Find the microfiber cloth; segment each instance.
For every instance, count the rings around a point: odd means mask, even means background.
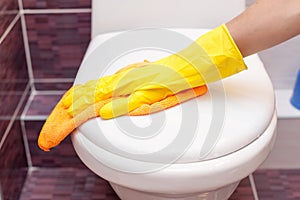
[[[100,108],[107,103],[111,101],[111,99],[107,99],[96,103],[90,106],[82,112],[74,117],[70,116],[67,111],[67,110],[63,104],[62,100],[60,100],[51,113],[47,119],[41,131],[38,139],[38,143],[39,147],[45,151],[50,151],[50,149],[60,144],[61,140],[62,141],[79,126],[88,120],[99,116],[99,112]],[[135,116],[146,115],[167,109],[168,108],[172,107],[191,99],[204,94],[207,92],[207,86],[203,85],[195,88],[182,91],[174,95],[169,96],[162,100],[158,102],[151,104],[145,104],[127,114],[130,116]],[[69,94],[67,91],[62,98],[62,99]]]

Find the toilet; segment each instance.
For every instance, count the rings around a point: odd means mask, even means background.
[[[204,95],[158,113],[144,116],[124,116],[109,120],[95,118],[84,123],[72,133],[73,146],[83,163],[96,174],[108,181],[121,199],[126,200],[167,200],[171,199],[186,200],[210,199],[219,200],[228,199],[242,179],[254,172],[264,161],[270,153],[276,137],[276,124],[277,120],[275,106],[274,94],[271,82],[257,54],[245,58],[248,70],[214,83],[208,84],[208,92]],[[138,28],[140,19],[136,19],[135,25],[130,25],[130,14],[125,16],[124,11],[137,16],[141,10],[131,12],[131,7],[124,3],[116,0],[110,2],[99,0],[94,0],[92,8],[92,39],[77,74],[74,84],[80,84],[115,72],[126,65],[146,59],[153,61],[177,51],[211,29],[206,23],[199,27],[183,27],[180,21],[171,28],[162,28],[164,23],[150,24],[146,27]],[[113,26],[99,17],[115,7],[114,3],[118,3],[121,10],[122,24],[115,23],[118,14],[112,17]],[[236,1],[234,6],[225,15],[230,18],[243,9],[242,1]],[[153,5],[147,1],[141,0],[148,5],[141,6],[152,11]],[[207,13],[200,12],[199,19],[207,17]],[[213,19],[210,25],[214,26],[220,22]],[[163,4],[167,7],[172,0],[165,0]],[[196,6],[200,1],[191,0]],[[139,1],[129,0],[138,5]],[[145,22],[153,22],[146,17]],[[209,4],[218,1],[208,1]]]

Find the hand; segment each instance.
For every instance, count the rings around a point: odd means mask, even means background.
[[[75,115],[83,111],[85,108],[94,103],[111,98],[111,100],[100,109],[100,116],[105,119],[109,119],[115,117],[125,114],[139,107],[144,104],[152,104],[181,91],[203,85],[207,83],[216,81],[241,71],[247,68],[239,51],[224,24],[202,36],[186,48],[177,53],[152,63],[146,62],[131,65],[112,75],[95,80],[90,81],[83,85],[75,86],[69,96],[64,99],[64,104],[68,109],[70,115]]]

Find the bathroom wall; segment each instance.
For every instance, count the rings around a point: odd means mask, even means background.
[[[23,10],[25,17],[26,29],[25,33],[28,37],[28,51],[30,55],[30,68],[34,85],[34,89],[26,106],[22,114],[23,133],[27,136],[28,142],[29,167],[73,167],[80,168],[84,167],[74,151],[69,137],[65,140],[60,145],[49,152],[44,152],[38,148],[37,143],[38,134],[45,120],[54,106],[66,90],[71,87],[84,54],[90,40],[91,6],[90,0],[74,0],[70,1],[56,0],[51,1],[43,0],[23,0]]]
[[[19,11],[18,0],[1,0],[0,3],[0,106],[0,183],[2,191],[0,194],[1,198],[6,199],[17,199],[26,177],[27,167],[27,163],[23,139],[20,124],[20,116],[28,97],[30,90],[29,80],[22,33],[21,15]]]
[[[300,50],[300,36],[291,39],[281,44],[267,50],[260,52],[259,55],[266,67],[266,69],[272,81],[274,88],[282,90],[288,89],[292,89],[295,83],[298,70],[300,70],[300,58],[299,54]]]
[[[61,167],[65,166],[84,167],[76,155],[71,145],[69,138],[60,147],[47,154],[37,148],[37,137],[42,125],[53,106],[64,91],[71,86],[83,55],[90,39],[90,0],[69,1],[57,0],[50,1],[18,0],[0,0],[0,7],[0,121],[0,195],[4,200],[17,199],[20,193],[28,171],[30,172],[34,167]]]

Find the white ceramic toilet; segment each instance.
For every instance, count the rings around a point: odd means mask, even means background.
[[[209,90],[207,94],[184,103],[180,105],[152,115],[131,117],[125,116],[110,120],[104,120],[97,118],[90,120],[79,127],[72,135],[72,142],[77,153],[86,166],[103,178],[108,180],[121,199],[126,200],[152,200],[185,199],[189,200],[204,199],[212,199],[221,200],[228,199],[240,181],[258,168],[267,157],[271,150],[275,139],[276,117],[273,88],[269,78],[258,56],[253,54],[245,59],[249,69],[231,77],[208,85]],[[172,45],[175,40],[188,43],[204,33],[209,29],[197,28],[160,29],[152,28],[140,29],[132,31],[125,31],[101,33],[94,18],[98,15],[93,15],[93,37],[81,65],[74,84],[84,83],[92,79],[97,79],[102,76],[111,74],[128,64],[141,61],[145,59],[152,61],[156,60],[171,53],[181,46]],[[98,0],[93,2],[93,13],[103,11],[104,2]],[[149,47],[152,41],[160,41],[154,45]],[[234,15],[235,11],[229,12]]]

